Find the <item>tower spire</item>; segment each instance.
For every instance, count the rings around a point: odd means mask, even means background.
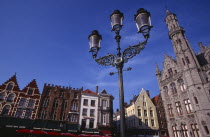
[[[156,64],[156,76],[161,75],[161,71],[159,69],[158,64]]]
[[[200,42],[198,43],[201,51],[203,53],[205,49],[205,47],[202,42]]]

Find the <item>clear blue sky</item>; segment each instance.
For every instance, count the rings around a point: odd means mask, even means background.
[[[114,104],[114,109],[119,107],[117,75],[109,76],[109,72],[116,71],[116,68],[100,66],[93,60],[89,50],[88,36],[93,29],[98,29],[103,38],[101,44],[102,48],[98,55],[102,56],[111,53],[116,53],[116,44],[114,38],[114,33],[110,31],[111,27],[109,17],[113,10],[118,9],[124,13],[123,28],[121,32],[122,36],[122,40],[121,44],[123,49],[129,45],[136,44],[142,40],[142,36],[136,33],[137,31],[134,21],[134,15],[139,8],[144,8],[151,12],[152,18],[152,24],[154,27],[151,31],[151,37],[146,47],[142,52],[127,63],[124,67],[133,67],[132,71],[124,72],[125,101],[129,102],[133,95],[138,94],[142,87],[150,91],[152,98],[159,93],[155,72],[155,64],[158,64],[162,69],[162,65],[164,53],[174,57],[172,45],[167,35],[168,31],[164,21],[165,15],[165,5],[167,5],[168,9],[176,14],[179,20],[180,25],[185,28],[187,37],[195,51],[198,52],[198,42],[202,42],[206,45],[210,44],[210,18],[209,13],[210,1],[208,0],[152,0],[73,0],[0,0],[0,45],[1,49],[0,56],[0,83],[4,82],[16,72],[19,85],[21,89],[29,83],[32,79],[36,79],[41,92],[44,83],[48,83],[66,86],[71,86],[75,88],[81,88],[95,90],[95,86],[98,85],[100,91],[105,89],[115,97]]]

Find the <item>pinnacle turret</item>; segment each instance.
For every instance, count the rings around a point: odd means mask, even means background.
[[[159,69],[158,65],[156,63],[156,76],[159,75],[161,75],[161,71]]]

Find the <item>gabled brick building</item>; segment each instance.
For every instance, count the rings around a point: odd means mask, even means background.
[[[41,101],[38,114],[38,119],[50,120],[54,120],[67,122],[73,124],[78,124],[79,122],[79,115],[81,96],[81,91],[84,89],[77,89],[69,87],[59,86],[55,85],[45,84],[43,90],[42,94]]]
[[[170,135],[168,135],[167,122],[165,112],[165,111],[162,98],[160,93],[159,95],[158,95],[153,98],[152,99],[153,104],[156,106],[156,110],[158,119],[159,127],[159,136],[162,137],[166,137]]]
[[[0,115],[3,116],[9,116],[13,117],[22,118],[35,119],[37,114],[39,104],[40,100],[40,93],[38,87],[36,83],[36,80],[32,80],[23,90],[20,90],[16,77],[16,75],[13,76],[3,84],[0,87]]]

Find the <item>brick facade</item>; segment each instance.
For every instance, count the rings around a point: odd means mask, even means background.
[[[44,84],[44,86],[42,94],[41,101],[40,105],[37,119],[54,120],[59,121],[63,121],[67,122],[71,124],[77,124],[79,123],[79,119],[81,96],[81,91],[84,89],[77,89],[69,87],[60,86],[47,84]]]
[[[36,80],[32,80],[23,90],[20,90],[17,82],[16,75],[15,75],[10,78],[10,79],[0,86],[0,112],[1,116],[8,116],[22,118],[35,119],[37,114],[39,104],[41,96],[40,95],[39,90],[36,83]]]

